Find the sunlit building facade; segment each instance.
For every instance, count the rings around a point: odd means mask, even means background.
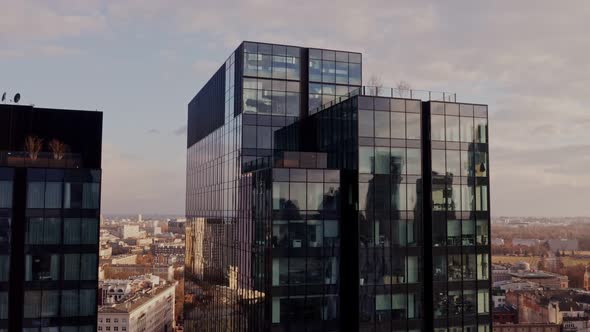
[[[99,224],[100,206],[102,113],[96,112],[47,109],[15,105],[0,105],[0,331],[39,332],[44,331],[81,332],[96,331],[96,308]]]
[[[189,104],[187,176],[187,231],[185,283],[185,328],[189,331],[233,331],[256,330],[289,331],[490,331],[489,306],[489,226],[487,168],[487,106],[455,103],[455,95],[361,87],[361,54],[354,53],[244,42]],[[449,106],[448,123],[443,121],[443,131],[451,138],[431,136],[432,116]],[[444,265],[443,272],[433,268],[437,255],[454,264],[455,255],[460,257],[458,276],[455,265]],[[438,150],[445,154],[445,170],[438,170]],[[444,228],[445,246],[433,241]],[[446,171],[447,163],[463,167]],[[459,241],[447,245],[447,239],[457,237]],[[453,221],[461,221],[458,235]],[[440,98],[443,102],[421,101]],[[444,187],[441,202],[439,187]]]

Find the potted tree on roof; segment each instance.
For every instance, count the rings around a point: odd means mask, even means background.
[[[38,155],[43,145],[43,141],[42,139],[38,137],[33,135],[30,135],[25,138],[25,149],[28,154],[29,158],[34,161],[38,159]]]
[[[52,153],[55,160],[61,160],[64,158],[67,147],[64,143],[57,139],[52,139],[48,144],[49,147]]]

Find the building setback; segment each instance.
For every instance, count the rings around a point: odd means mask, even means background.
[[[88,332],[96,330],[97,275],[100,204],[102,112],[94,112],[36,108],[31,106],[9,105],[0,105],[0,331],[47,331],[52,330]]]
[[[489,185],[487,113],[486,105],[456,103],[454,94],[438,94],[361,86],[361,57],[358,53],[243,42],[189,104],[188,111],[185,300],[185,330],[190,331],[241,331],[246,330],[307,331],[491,331],[490,304]]]

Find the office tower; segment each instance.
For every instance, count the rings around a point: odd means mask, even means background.
[[[29,332],[52,331],[96,331],[96,309],[101,166],[102,113],[94,112],[37,108],[32,106],[0,105],[0,331],[25,331]]]
[[[189,104],[188,121],[186,260],[185,281],[185,328],[189,331],[205,330],[216,331],[268,330],[275,331],[490,331],[489,304],[489,195],[487,153],[487,106],[456,103],[454,94],[361,86],[361,55],[356,53],[244,42]]]

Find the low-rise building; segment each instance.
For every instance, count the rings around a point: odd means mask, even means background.
[[[524,246],[531,247],[536,246],[541,244],[541,240],[537,239],[514,238],[513,238],[512,241],[512,245],[515,246]]]
[[[173,331],[175,315],[175,285],[168,284],[140,290],[120,303],[106,306],[101,306],[98,311],[98,332],[112,331],[139,332],[162,332]]]
[[[116,265],[132,265],[137,263],[137,255],[135,254],[123,254],[121,255],[112,256],[111,259],[111,264]]]
[[[569,286],[569,280],[567,276],[545,271],[522,271],[510,273],[513,281],[517,280],[534,282],[535,283],[546,289],[567,289]]]
[[[556,324],[542,324],[538,323],[536,324],[515,324],[497,325],[493,325],[493,332],[561,332],[561,326]]]
[[[575,251],[579,250],[579,244],[578,239],[550,239],[546,241],[551,251],[555,252],[556,251]]]
[[[131,265],[104,265],[105,275],[106,279],[118,279],[147,274],[151,274],[156,275],[165,280],[172,281],[174,280],[174,267],[171,265],[141,265],[135,264]]]

